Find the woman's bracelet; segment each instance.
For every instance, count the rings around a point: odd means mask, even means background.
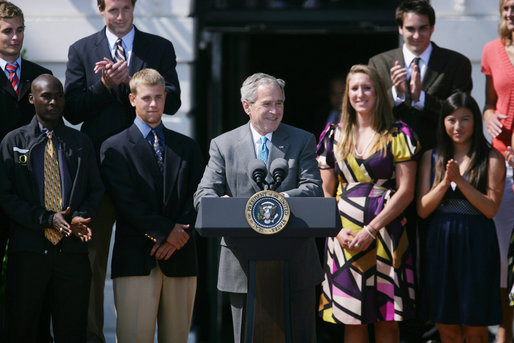
[[[375,236],[377,235],[379,230],[375,229],[372,225],[368,224],[367,226]]]
[[[372,229],[374,232],[374,229],[373,228],[369,228],[369,227],[365,225],[363,228],[364,228],[368,235],[374,239],[376,239],[376,233],[375,236],[372,232]]]

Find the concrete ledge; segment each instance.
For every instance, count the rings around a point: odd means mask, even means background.
[[[46,0],[42,1],[26,0],[16,0],[16,5],[22,9],[26,17],[33,16],[78,16],[99,15],[99,11],[95,0]],[[165,16],[190,16],[193,9],[193,0],[187,0],[174,1],[170,0],[141,0],[136,3],[135,16],[150,16],[154,17]]]
[[[37,60],[43,62],[67,62],[68,47],[76,41],[101,29],[104,25],[103,17],[98,14],[93,17],[26,17],[26,29],[24,47],[27,51],[27,56],[37,56]],[[190,62],[195,59],[194,52],[194,36],[193,34],[194,22],[192,18],[174,18],[155,17],[151,18],[138,18],[133,21],[139,30],[159,35],[171,41],[175,48],[178,62]]]

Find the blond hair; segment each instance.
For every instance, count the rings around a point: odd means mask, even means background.
[[[346,79],[346,87],[343,100],[341,119],[341,135],[337,145],[336,160],[343,161],[355,150],[354,134],[356,130],[356,112],[350,103],[349,94],[349,83],[353,75],[360,73],[368,75],[375,91],[376,97],[374,107],[372,110],[373,120],[373,128],[376,133],[370,152],[371,153],[384,149],[384,153],[390,138],[390,133],[394,120],[391,103],[384,82],[377,71],[372,67],[364,65],[355,65],[351,67]]]
[[[164,91],[165,85],[165,81],[161,74],[157,70],[150,68],[145,68],[135,73],[132,77],[129,84],[131,93],[135,95],[137,94],[137,87],[141,85],[154,86],[162,86]]]
[[[512,42],[512,33],[508,28],[507,22],[503,16],[503,7],[505,3],[508,0],[500,0],[499,4],[500,20],[498,28],[498,31],[500,38],[504,45],[511,44]]]
[[[22,10],[18,7],[12,3],[7,1],[0,1],[0,19],[10,19],[18,17],[20,17],[22,21],[23,24],[24,22],[24,16]]]

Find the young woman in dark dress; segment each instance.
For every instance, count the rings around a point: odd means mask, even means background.
[[[419,217],[428,218],[426,241],[425,281],[427,314],[437,325],[443,342],[488,342],[487,326],[501,323],[501,311],[499,287],[500,278],[499,253],[494,223],[491,218],[497,213],[502,197],[505,179],[505,161],[501,154],[488,143],[483,134],[481,112],[474,99],[466,93],[455,93],[443,103],[439,124],[437,149],[426,151],[421,160],[417,206]]]

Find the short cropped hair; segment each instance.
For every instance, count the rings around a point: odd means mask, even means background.
[[[137,94],[137,87],[141,85],[152,86],[162,86],[163,90],[165,89],[165,81],[163,77],[157,70],[150,68],[145,68],[135,73],[132,77],[129,84],[131,93],[135,95]]]
[[[257,89],[260,85],[273,86],[280,88],[282,92],[283,96],[283,100],[285,100],[285,94],[284,89],[285,85],[285,81],[281,79],[276,78],[273,76],[263,73],[255,73],[247,78],[243,83],[240,90],[241,94],[241,101],[245,100],[252,104],[256,101],[257,97]]]
[[[396,10],[395,17],[396,22],[399,27],[403,27],[403,20],[404,14],[413,13],[422,16],[427,16],[429,20],[430,26],[434,27],[435,23],[435,12],[433,8],[428,1],[424,0],[405,0],[400,3]]]
[[[105,0],[97,0],[97,3],[99,7],[102,11],[105,9]],[[132,6],[134,7],[137,0],[131,0]]]
[[[5,1],[0,1],[0,19],[10,19],[14,18],[19,17],[22,19],[22,23],[24,24],[24,16],[22,10],[11,2]]]

